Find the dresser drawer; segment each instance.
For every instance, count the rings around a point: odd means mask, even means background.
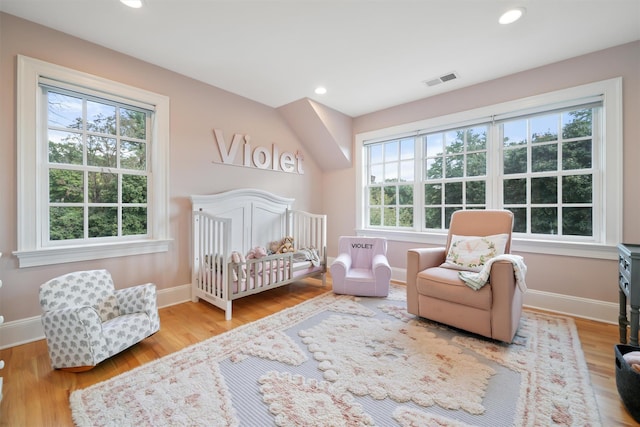
[[[633,264],[631,258],[621,253],[619,256],[619,271],[620,275],[626,278],[627,282],[631,281],[632,268]]]
[[[622,291],[629,297],[630,283],[630,282],[627,277],[626,277],[621,273],[620,272],[619,279],[619,286]]]

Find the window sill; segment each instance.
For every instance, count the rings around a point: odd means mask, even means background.
[[[512,240],[512,252],[519,253],[528,253],[586,258],[617,260],[618,258],[617,245],[613,245],[589,243],[567,242],[540,240],[526,239],[514,237]],[[364,236],[384,237],[391,241],[442,246],[446,245],[447,233],[434,233],[384,230],[356,229],[356,235]]]
[[[171,240],[146,240],[142,241],[138,241],[111,243],[107,244],[60,247],[34,250],[18,251],[12,253],[17,256],[19,262],[19,268],[58,264],[72,262],[83,261],[135,255],[164,252],[168,251]]]

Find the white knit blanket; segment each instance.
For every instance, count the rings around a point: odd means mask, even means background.
[[[303,248],[296,251],[293,255],[293,260],[297,262],[304,261],[310,261],[314,267],[318,267],[320,264],[320,260],[319,256],[317,252],[314,248]]]
[[[516,280],[516,284],[523,293],[527,290],[525,279],[527,268],[522,257],[518,255],[508,254],[504,254],[492,258],[487,261],[480,272],[460,271],[458,277],[474,290],[478,290],[484,286],[488,281],[492,264],[497,261],[508,261],[512,263]]]

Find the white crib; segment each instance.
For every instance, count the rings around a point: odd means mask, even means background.
[[[292,209],[294,199],[281,197],[262,190],[252,189],[240,189],[212,195],[191,195],[193,220],[192,273],[192,301],[197,302],[200,298],[225,311],[225,317],[228,321],[232,316],[232,300],[271,289],[311,276],[321,276],[324,287],[326,270],[326,216]],[[247,254],[249,250],[258,246],[268,248],[271,242],[280,240],[286,236],[292,236],[296,252],[278,253],[255,259],[249,259],[244,262],[231,262],[232,252]],[[314,254],[305,260],[302,254]]]

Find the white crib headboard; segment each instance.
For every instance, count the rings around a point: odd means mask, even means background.
[[[269,242],[282,239],[287,233],[287,211],[292,209],[294,199],[281,197],[265,191],[256,189],[238,189],[211,195],[191,195],[192,211],[202,211],[220,218],[231,218],[231,251],[237,251],[244,254],[256,246],[268,248]]]

